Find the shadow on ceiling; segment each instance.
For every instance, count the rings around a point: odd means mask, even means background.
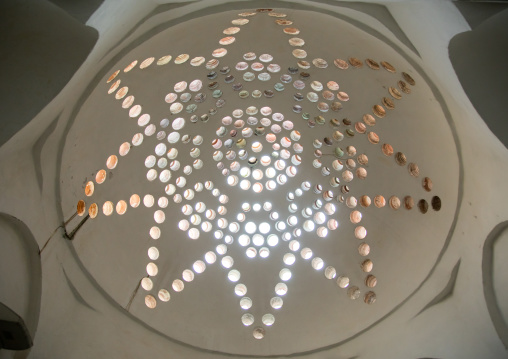
[[[35,117],[64,87],[88,56],[98,39],[98,32],[94,29],[84,25],[55,5],[45,0],[5,0],[0,3],[0,33],[4,35],[0,37],[0,77],[2,81],[0,87],[0,97],[2,101],[2,121],[0,121],[0,147]]]
[[[506,61],[508,50],[508,4],[506,9],[489,18],[472,30],[458,34],[452,38],[449,44],[449,57],[464,90],[478,113],[490,129],[508,149],[508,121],[506,121],[506,103],[508,103],[508,88],[506,84],[508,77],[508,68]]]

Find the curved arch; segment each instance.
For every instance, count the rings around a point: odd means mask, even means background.
[[[483,288],[485,300],[492,322],[497,333],[505,348],[508,348],[508,324],[503,317],[508,313],[503,313],[502,309],[499,304],[500,300],[499,296],[496,292],[496,286],[494,274],[494,262],[495,258],[494,247],[497,242],[504,239],[504,242],[508,242],[508,221],[504,221],[496,226],[489,234],[484,244],[482,263],[482,268]]]
[[[40,309],[42,281],[41,264],[38,245],[32,233],[25,223],[14,217],[4,213],[0,213],[0,273],[4,274],[0,278],[0,304],[8,308],[20,318],[28,330],[30,347],[38,325]],[[0,320],[10,321],[9,318],[0,317]]]

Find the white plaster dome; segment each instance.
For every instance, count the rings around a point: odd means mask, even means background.
[[[242,355],[280,355],[318,350],[344,341],[385,319],[411,297],[426,279],[445,246],[454,221],[459,192],[459,161],[454,137],[441,96],[412,56],[365,24],[351,23],[346,19],[305,10],[283,9],[267,12],[248,9],[227,11],[187,20],[159,31],[149,31],[141,44],[128,46],[106,68],[75,116],[62,157],[61,190],[62,208],[70,208],[83,199],[87,212],[92,204],[94,216],[80,229],[75,241],[77,254],[84,267],[111,298],[144,323],[168,337],[205,350]],[[245,80],[244,72],[252,71],[256,78]]]

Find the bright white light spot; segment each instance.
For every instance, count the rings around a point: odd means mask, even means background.
[[[227,253],[227,246],[223,244],[221,244],[216,247],[216,250],[219,255],[223,255]]]
[[[201,224],[202,231],[203,230],[205,232],[210,232],[212,228],[212,224],[210,222],[206,221]]]
[[[307,220],[306,222],[305,220],[303,227],[305,231],[310,232],[314,231],[315,225],[313,221],[309,220]]]
[[[222,206],[219,206],[217,210],[220,215],[224,215],[228,212],[227,211],[226,207],[221,205]]]
[[[245,178],[249,177],[251,173],[251,171],[248,167],[244,167],[240,169],[240,175]]]
[[[227,181],[228,185],[232,186],[236,186],[237,185],[239,181],[237,176],[235,175],[230,175],[229,177],[228,175]]]
[[[336,281],[338,286],[341,288],[345,288],[349,286],[350,282],[349,278],[345,276],[339,276]]]
[[[247,287],[243,284],[237,284],[234,290],[236,295],[239,296],[244,296],[247,292]]]
[[[336,276],[336,269],[334,267],[330,266],[327,266],[325,270],[325,277],[328,279],[334,279]]]
[[[288,268],[284,268],[280,271],[279,276],[283,281],[287,281],[291,278],[292,274],[291,272]]]
[[[154,226],[154,227],[151,228],[149,233],[152,239],[156,240],[160,238],[161,232],[159,228]]]
[[[215,263],[216,259],[216,254],[214,252],[210,251],[205,254],[205,260],[208,264],[212,264]],[[195,270],[197,269],[195,268],[194,268]]]
[[[275,168],[280,171],[284,170],[284,169],[286,166],[286,164],[284,160],[277,160],[275,163]]]
[[[178,279],[177,279],[173,281],[172,286],[173,290],[177,292],[181,292],[184,288],[184,282]]]
[[[255,234],[252,239],[255,246],[260,246],[264,244],[264,238],[263,236],[259,234]]]
[[[194,278],[194,274],[191,270],[187,269],[185,270],[184,270],[182,274],[182,278],[187,282],[191,282]]]
[[[146,277],[141,280],[141,285],[144,290],[148,291],[152,290],[153,286],[153,283],[151,279]]]
[[[278,297],[273,297],[270,301],[270,305],[275,309],[279,309],[283,306],[283,302],[282,298]]]
[[[253,210],[256,212],[260,211],[261,209],[261,205],[259,203],[255,203],[253,206]]]
[[[228,224],[227,220],[224,218],[219,218],[219,220],[217,221],[219,228],[225,229],[226,227],[227,229]]]
[[[268,178],[272,178],[275,177],[276,173],[277,173],[275,169],[272,167],[270,167],[266,169],[265,174]]]
[[[166,158],[162,157],[157,161],[157,164],[160,169],[161,167],[161,169],[166,167],[168,162]]]
[[[149,263],[146,268],[147,274],[151,276],[156,276],[158,273],[158,268],[156,264],[154,263]]]
[[[223,236],[223,232],[219,230],[218,230],[214,232],[214,235],[215,239],[221,239]]]
[[[330,219],[327,224],[328,228],[331,230],[335,230],[337,229],[339,225],[338,221],[334,219]]]
[[[178,177],[176,180],[176,186],[181,188],[185,187],[186,183],[186,178],[184,177]]]
[[[156,210],[154,214],[154,220],[158,223],[160,224],[164,222],[165,220],[165,215],[163,211],[161,210]]]
[[[288,288],[286,284],[284,283],[278,283],[275,287],[275,291],[278,296],[282,296],[286,294],[288,290]]]
[[[255,258],[257,254],[257,250],[253,247],[249,247],[246,251],[246,255],[250,258]]]
[[[300,247],[300,243],[296,240],[292,240],[291,242],[290,240],[289,246],[290,250],[294,251],[298,251]]]
[[[256,180],[261,180],[263,177],[263,171],[262,171],[258,169],[257,169],[253,171],[252,172],[252,177]]]
[[[326,219],[326,217],[324,213],[322,212],[316,212],[314,216],[314,222],[317,224],[321,224],[325,223]]]
[[[267,243],[268,245],[273,247],[277,245],[279,241],[279,240],[278,236],[274,234],[270,234],[267,238]]]
[[[226,235],[224,239],[224,242],[227,244],[232,244],[234,240],[232,236],[230,235]]]
[[[284,263],[287,265],[293,265],[295,263],[296,257],[291,253],[286,253],[283,258]]]
[[[163,183],[164,183],[168,182],[171,177],[171,174],[169,170],[166,169],[162,171],[159,176],[159,180]]]
[[[156,157],[152,155],[149,155],[145,160],[145,166],[148,168],[150,168],[154,166],[156,162]]]
[[[277,177],[277,183],[281,184],[279,185],[283,185],[287,182],[287,178],[286,175],[282,174],[278,176]]]
[[[241,275],[239,271],[237,270],[230,270],[228,274],[228,279],[233,282],[237,282],[240,279]]]
[[[240,183],[240,188],[243,190],[248,190],[251,186],[251,182],[248,180],[242,180]]]
[[[265,155],[261,157],[260,161],[262,165],[262,166],[266,166],[270,165],[271,161],[271,160],[270,156],[266,155]]]
[[[165,188],[165,190],[166,194],[171,195],[173,195],[176,191],[176,186],[175,186],[172,184],[168,184]]]
[[[195,208],[196,212],[201,213],[203,213],[206,209],[206,205],[202,202],[198,202],[197,204],[196,202]]]
[[[249,212],[251,208],[250,204],[248,203],[243,203],[242,206],[242,210],[245,212]]]
[[[315,257],[312,261],[312,267],[317,270],[321,270],[323,268],[324,264],[323,260],[321,258],[317,257]]]
[[[259,327],[258,327],[253,330],[253,337],[258,340],[260,340],[264,338],[265,334],[265,330],[263,328]]]
[[[263,148],[262,144],[259,142],[254,142],[251,147],[254,152],[260,152]]]
[[[253,189],[255,193],[258,193],[262,192],[263,188],[263,185],[261,183],[257,182],[253,185]]]
[[[210,220],[211,220],[215,219],[216,215],[216,212],[214,210],[210,209],[208,209],[205,214],[206,218]]]
[[[253,222],[247,222],[245,225],[245,231],[250,234],[252,234],[256,232],[257,228],[256,224]]]
[[[193,214],[192,216],[191,214],[190,220],[193,225],[199,225],[201,222],[201,217],[199,215],[195,214]]]
[[[191,228],[188,232],[188,234],[189,238],[194,240],[198,239],[200,234],[199,230],[195,228]]]
[[[158,201],[158,204],[160,208],[166,208],[168,206],[169,202],[169,200],[165,197],[160,197]]]
[[[163,156],[166,152],[167,148],[165,144],[163,143],[159,143],[155,148],[155,153],[159,156]]]
[[[183,208],[181,209],[183,214],[187,216],[191,215],[193,211],[193,208],[189,205],[187,204],[181,207]]]
[[[322,238],[326,237],[328,233],[328,229],[325,227],[319,227],[317,231],[317,235]]]
[[[298,221],[297,217],[293,215],[291,216],[289,216],[287,221],[290,226],[294,226],[297,225]]]
[[[149,208],[153,206],[154,202],[154,198],[153,196],[148,194],[149,195],[145,195],[143,201],[144,205]]]
[[[242,315],[241,319],[243,324],[246,326],[249,326],[253,324],[254,322],[254,316],[252,314],[248,313],[247,313],[243,315]]]
[[[170,293],[165,289],[161,289],[160,291],[159,289],[158,295],[159,299],[164,302],[168,302],[170,299]]]
[[[173,160],[170,164],[170,169],[173,171],[177,171],[180,167],[180,162],[177,160]]]
[[[271,314],[265,314],[264,316],[263,314],[262,320],[263,324],[267,325],[265,326],[270,326],[274,324],[275,320],[275,317]]]
[[[234,262],[233,258],[229,256],[226,256],[222,258],[221,263],[223,267],[227,268],[231,268]]]
[[[280,221],[279,220],[276,224],[276,229],[279,231],[284,231],[286,228],[286,224],[284,222]]]
[[[233,233],[237,233],[239,231],[240,227],[238,223],[236,222],[231,222],[233,223],[229,224],[229,228],[228,226],[229,231]]]
[[[155,247],[150,247],[148,251],[148,257],[152,260],[157,260],[159,257],[159,250]]]
[[[313,254],[311,249],[309,248],[303,248],[301,251],[301,255],[303,259],[307,259],[306,260],[311,258]]]
[[[248,235],[244,234],[243,234],[238,237],[238,243],[242,246],[248,246],[250,243],[250,237]]]
[[[206,268],[206,265],[203,261],[199,260],[198,260],[193,264],[193,268],[196,273],[199,274],[204,272]],[[211,253],[215,258],[215,254],[213,252],[209,252],[206,254]],[[205,254],[205,258],[206,260],[206,256]],[[212,261],[211,263],[213,263]]]
[[[270,232],[270,227],[269,223],[265,222],[262,222],[259,226],[259,231],[264,234],[266,234]]]
[[[240,301],[240,307],[245,310],[250,309],[252,306],[252,300],[248,297],[243,297]]]
[[[268,248],[266,247],[262,247],[259,251],[259,253],[260,257],[265,258],[267,258],[268,257],[270,252]]]
[[[325,212],[329,215],[333,215],[336,211],[336,206],[332,203],[327,203],[324,207]]]

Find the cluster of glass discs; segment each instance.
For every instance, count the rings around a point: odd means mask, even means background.
[[[161,226],[166,223],[166,210],[174,205],[181,210],[175,226],[191,240],[211,239],[222,242],[194,261],[170,286],[175,293],[180,292],[209,266],[217,262],[227,270],[227,279],[234,284],[234,294],[240,298],[240,307],[247,312],[253,305],[252,299],[247,296],[247,285],[240,283],[241,273],[234,267],[235,260],[228,252],[228,246],[238,245],[249,259],[266,260],[275,246],[286,245],[288,250],[283,256],[284,267],[279,272],[280,282],[275,285],[273,297],[269,301],[271,310],[281,310],[292,274],[290,267],[301,257],[347,292],[349,299],[360,298],[360,288],[350,283],[349,277],[332,266],[325,266],[325,260],[314,255],[312,248],[303,246],[306,234],[323,238],[339,228],[338,206],[345,204],[349,213],[349,221],[355,225],[354,237],[359,240],[358,253],[363,257],[369,256],[370,246],[365,240],[368,230],[361,224],[363,217],[357,205],[367,209],[371,203],[370,197],[365,195],[358,198],[349,195],[349,183],[355,178],[366,179],[368,158],[351,145],[340,148],[337,143],[365,133],[373,146],[379,143],[378,135],[365,129],[376,124],[376,118],[369,114],[363,115],[363,121],[353,125],[350,121],[333,119],[326,121],[323,116],[330,110],[337,113],[350,98],[335,81],[308,81],[311,63],[304,60],[307,54],[302,48],[305,43],[304,39],[292,37],[289,42],[298,67],[290,66],[271,90],[246,92],[241,82],[259,81],[267,85],[281,70],[281,66],[273,62],[273,55],[248,53],[233,68],[241,75],[236,80],[227,65],[220,70],[226,85],[231,85],[242,100],[270,98],[284,90],[286,84],[292,83],[297,92],[309,86],[313,90],[304,95],[297,93],[293,96],[295,103],[288,115],[275,111],[269,106],[245,106],[219,116],[226,101],[215,70],[228,51],[224,48],[215,49],[208,63],[201,55],[190,60],[188,64],[195,67],[203,65],[209,70],[207,87],[201,79],[173,82],[171,91],[165,95],[164,101],[169,107],[170,117],[157,121],[138,104],[127,86],[120,87],[121,80],[116,80],[108,90],[128,113],[143,130],[135,134],[131,141],[120,144],[119,155],[125,157],[132,147],[142,146],[144,140],[155,138],[157,142],[152,153],[145,158],[146,180],[163,183],[164,193],[158,200],[150,193],[141,198],[137,193],[115,205],[110,201],[104,201],[102,208],[104,215],[125,214],[129,207],[136,208],[142,203],[149,208],[154,207],[154,225],[149,228],[149,236],[155,241],[163,236]],[[265,8],[243,13],[223,32],[227,35],[218,42],[224,47],[236,42],[234,35],[248,22],[247,18],[263,11],[276,18],[276,25],[291,26],[293,21],[285,19],[286,15]],[[150,245],[148,252],[149,261],[140,287],[151,293],[159,283],[155,284],[161,252],[155,245]],[[306,148],[313,146],[315,158],[309,167],[320,172],[325,181],[321,183],[297,180],[302,163],[303,142]],[[305,120],[305,127],[320,129],[328,122],[332,129],[330,137],[312,139],[313,143],[304,142],[293,121],[300,116]],[[376,295],[372,290],[377,284],[377,278],[371,274],[373,262],[368,258],[361,258],[361,269],[366,274],[364,300],[368,304],[375,303]],[[281,201],[257,203],[254,195],[284,186],[289,187]],[[230,186],[251,192],[254,197],[247,197],[240,210],[229,207]],[[167,303],[171,297],[169,289],[161,288],[154,294],[145,295],[145,305],[151,309],[157,306],[157,299]],[[204,133],[191,136],[184,132],[191,126],[204,124],[210,121],[220,124],[210,137]],[[206,165],[212,162],[223,177],[223,181],[206,180]],[[303,111],[302,101],[317,103],[317,117]],[[252,312],[241,315],[242,324],[249,327],[257,322]],[[261,316],[261,323],[268,328],[275,323],[275,317],[271,312]],[[387,115],[384,107],[375,104],[372,111],[378,119]],[[113,171],[119,160],[115,154],[107,158],[107,168]],[[195,115],[201,105],[212,102],[215,106],[206,113]],[[400,152],[394,155],[397,165],[406,166],[406,156]],[[408,163],[410,176],[419,177],[419,168],[415,163]],[[190,55],[182,54],[173,59],[176,65],[187,63]],[[318,69],[326,68],[328,63],[318,57],[311,62]],[[402,204],[399,198],[392,195],[389,202],[394,211]],[[258,326],[253,331],[254,338],[261,339],[265,334],[265,328]],[[100,170],[96,176],[96,185],[106,181],[106,170]],[[94,194],[94,181],[89,181],[84,193],[88,198]],[[382,208],[386,202],[382,195],[374,197],[375,207]],[[100,211],[94,202],[87,211],[92,219]],[[299,29],[284,26],[284,33],[292,36],[300,33]],[[160,67],[171,62],[172,56],[166,55],[156,62]],[[392,146],[384,144],[381,151],[388,157],[394,154]],[[350,66],[343,60],[337,59],[333,63],[343,71]],[[389,94],[398,101],[403,95],[395,88],[390,87]],[[426,176],[422,185],[428,193],[432,190],[432,181]],[[141,62],[139,69],[146,69],[155,61],[153,57]],[[198,170],[204,182],[191,182],[190,176]],[[439,210],[441,206],[440,197],[434,196],[431,202],[434,209]],[[85,214],[85,203],[81,199],[78,203],[78,214]],[[394,109],[393,100],[384,98],[383,105],[389,109]],[[427,212],[427,203],[423,198],[418,204],[422,213]],[[403,201],[409,211],[414,204],[408,195]],[[127,74],[138,65],[135,60],[123,70]],[[379,65],[370,59],[365,62],[372,69],[379,69]],[[355,57],[348,60],[354,68],[362,67]],[[395,68],[383,61],[381,66],[395,74]],[[406,94],[410,93],[410,88],[399,82],[399,88]],[[414,86],[414,80],[403,72],[404,79]],[[118,69],[106,82],[111,82],[120,74]],[[264,216],[263,220],[252,220],[253,212],[259,218]],[[212,153],[210,158],[203,158],[208,151]],[[283,210],[276,208],[283,201]]]
[[[212,146],[215,150],[213,156],[218,168],[227,179],[228,186],[238,186],[243,190],[251,189],[257,193],[261,192],[265,189],[273,190],[279,185],[284,185],[290,177],[294,177],[302,160],[298,154],[303,151],[303,146],[298,143],[301,136],[299,132],[293,129],[293,122],[284,119],[284,115],[280,113],[272,113],[271,107],[262,107],[259,113],[263,116],[271,116],[272,121],[267,117],[257,118],[258,110],[254,105],[246,109],[248,116],[246,123],[242,118],[244,113],[241,109],[234,110],[232,116],[227,116],[222,119],[222,126],[215,132],[219,137],[213,140]],[[221,138],[229,131],[230,138],[223,142]],[[239,137],[235,142],[235,137]]]

